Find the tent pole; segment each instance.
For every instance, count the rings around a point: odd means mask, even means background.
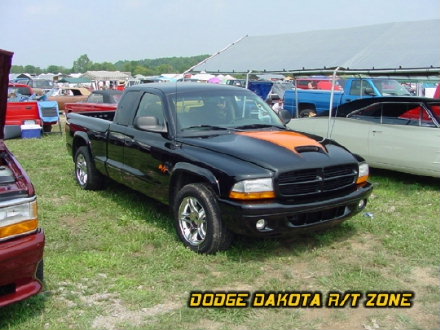
[[[248,89],[249,83],[249,77],[252,72],[252,70],[251,70],[247,72],[246,77],[246,86],[245,84],[246,89]]]
[[[298,117],[299,119],[299,107],[298,92],[298,88],[297,83],[296,76],[294,76],[295,88],[295,100],[296,114],[295,114],[297,119]]]
[[[225,51],[234,45],[239,42],[243,39],[249,36],[247,35],[244,36],[240,38],[236,41],[228,45],[221,50],[217,52],[209,57],[205,59],[183,72],[183,75],[191,71],[196,67],[200,65],[217,56]]]
[[[332,84],[330,97],[329,112],[328,125],[327,134],[327,138],[330,138],[330,126],[332,114],[333,101],[334,97],[334,91],[336,80],[336,76],[337,72],[340,68],[339,66],[333,71],[332,80]]]

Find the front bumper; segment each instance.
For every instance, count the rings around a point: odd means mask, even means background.
[[[0,307],[20,301],[38,293],[42,288],[42,284],[36,276],[37,267],[42,260],[45,241],[45,233],[40,229],[33,233],[28,235],[22,236],[6,241],[0,243]]]
[[[223,220],[229,229],[234,233],[250,236],[280,236],[299,233],[312,230],[322,229],[342,222],[358,213],[364,209],[373,187],[369,182],[361,186],[358,186],[356,190],[341,196],[330,197],[324,200],[311,201],[293,204],[285,204],[275,201],[271,201],[246,203],[229,200],[219,200]],[[264,228],[256,229],[257,221],[264,218],[266,224]]]

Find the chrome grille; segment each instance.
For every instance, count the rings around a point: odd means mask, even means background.
[[[327,192],[341,190],[354,184],[357,177],[357,165],[352,165],[338,166],[292,171],[280,174],[278,178],[278,188],[281,195],[285,197],[291,197],[309,195],[326,193]]]

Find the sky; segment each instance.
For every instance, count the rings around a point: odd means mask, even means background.
[[[394,22],[440,19],[440,0],[273,0],[267,1],[253,0],[61,0],[0,0],[0,48],[14,52],[13,65],[31,65],[43,68],[54,65],[70,68],[81,55],[86,54],[92,62],[115,62],[121,60],[134,60],[214,54],[246,35],[252,36],[273,35],[317,30],[334,29]],[[277,44],[268,44],[275,52]],[[249,53],[250,57],[258,55]]]

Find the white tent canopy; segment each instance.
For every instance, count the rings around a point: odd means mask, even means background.
[[[333,68],[339,67],[347,72],[354,71],[367,73],[371,71],[388,73],[395,72],[425,75],[440,75],[440,20],[427,20],[425,21],[390,23],[384,24],[341,29],[315,31],[267,36],[246,36],[217,54],[200,63],[191,69],[194,72],[204,71],[214,73],[265,72],[331,72]]]
[[[118,71],[87,71],[81,76],[88,78],[92,80],[101,81],[110,81],[123,80],[127,80],[131,78],[131,74]]]

